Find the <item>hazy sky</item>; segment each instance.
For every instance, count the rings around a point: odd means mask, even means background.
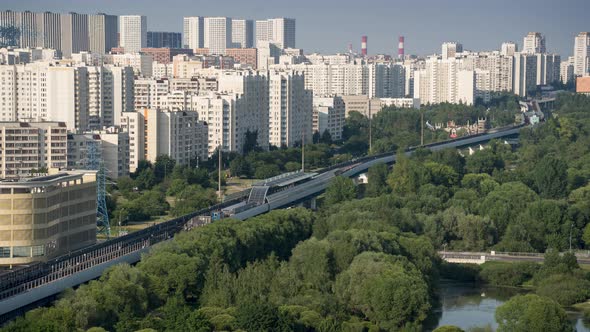
[[[360,0],[289,0],[141,0],[0,0],[0,9],[65,12],[74,11],[81,13],[140,14],[148,16],[148,31],[182,31],[182,16],[222,16],[257,19],[276,17],[291,17],[296,19],[297,47],[309,52],[315,51],[329,53],[347,50],[348,44],[352,43],[355,50],[359,50],[361,35],[368,35],[368,53],[397,53],[397,37],[403,34],[406,38],[406,54],[430,54],[440,51],[440,44],[444,41],[460,41],[468,50],[484,50],[499,49],[502,41],[515,41],[521,46],[524,35],[529,31],[539,31],[546,35],[547,51],[560,53],[564,56],[571,55],[573,47],[573,38],[578,31],[590,31],[590,0]]]

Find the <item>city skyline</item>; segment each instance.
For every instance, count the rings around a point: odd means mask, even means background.
[[[137,2],[127,0],[86,3],[70,0],[57,0],[50,3],[33,0],[16,1],[9,0],[4,3],[3,9],[41,11],[92,13],[103,12],[116,15],[146,15],[148,19],[148,30],[182,32],[184,16],[225,16],[234,18],[259,19],[274,17],[291,17],[297,20],[297,46],[309,53],[317,52],[332,53],[347,51],[350,44],[359,53],[361,36],[368,35],[368,54],[397,54],[397,36],[405,36],[406,54],[426,55],[440,52],[440,45],[446,41],[460,41],[466,50],[498,50],[503,41],[514,41],[522,48],[523,38],[530,31],[540,32],[546,36],[547,52],[555,52],[566,57],[573,54],[573,41],[578,32],[590,30],[583,14],[590,9],[590,2],[578,0],[569,1],[567,6],[562,3],[526,0],[516,3],[503,0],[490,2],[458,0],[444,3],[432,0],[424,0],[412,3],[389,2],[380,0],[369,0],[362,3],[345,1],[326,1],[319,3],[303,0],[295,4],[282,2],[269,4],[259,0],[244,2],[231,0],[199,4],[183,0],[167,1],[165,7],[162,2],[150,0],[142,2],[142,6],[137,6]],[[482,24],[481,13],[485,13],[492,23]],[[560,20],[567,20],[567,24],[558,24]],[[494,22],[507,22],[510,24],[492,24]],[[336,13],[339,15],[326,15],[326,13]]]

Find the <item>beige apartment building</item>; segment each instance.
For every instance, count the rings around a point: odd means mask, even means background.
[[[27,264],[38,261],[44,261],[71,251],[96,243],[96,173],[92,171],[73,171],[38,177],[23,179],[16,181],[0,181],[0,266]]]

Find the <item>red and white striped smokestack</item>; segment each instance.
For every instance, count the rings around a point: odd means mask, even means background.
[[[404,49],[404,36],[400,36],[399,38],[398,47],[398,57],[399,59],[403,59],[405,54]]]
[[[361,52],[362,56],[367,56],[367,40],[368,40],[367,36],[362,36],[361,43]]]

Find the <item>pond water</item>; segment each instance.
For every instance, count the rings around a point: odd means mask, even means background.
[[[442,281],[440,287],[440,303],[436,304],[424,324],[425,331],[431,331],[437,327],[445,325],[455,325],[467,331],[471,328],[476,327],[491,327],[494,331],[498,327],[494,316],[496,308],[508,300],[513,296],[526,293],[526,291],[521,289],[515,288],[493,287],[470,283],[446,281]],[[575,311],[568,311],[568,314],[577,331],[582,332],[590,332],[590,322],[584,322],[582,313]]]

